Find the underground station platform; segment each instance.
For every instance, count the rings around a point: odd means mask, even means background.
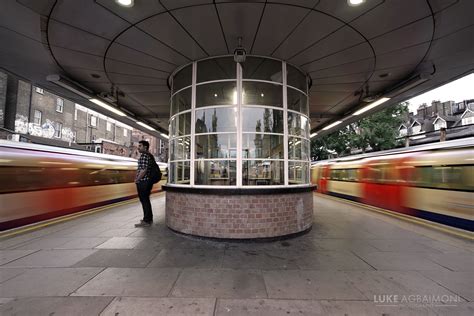
[[[167,192],[152,195],[155,223],[150,227],[134,228],[142,213],[138,200],[120,203],[30,226],[4,232],[0,244],[0,315],[332,315],[474,315],[473,242],[465,235],[388,215],[382,211],[335,198],[313,193],[313,224],[311,228],[287,238],[254,240],[250,241],[194,237],[171,230],[165,223],[165,201]]]

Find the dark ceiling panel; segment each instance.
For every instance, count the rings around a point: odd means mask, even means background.
[[[217,55],[226,54],[227,52],[226,44],[220,27],[216,11],[214,5],[207,5],[203,6],[198,6],[175,10],[170,13],[179,21],[179,22],[193,37],[202,47],[205,47],[206,52],[211,55]]]
[[[277,5],[267,4],[258,33],[254,44],[252,53],[259,55],[269,56],[275,50],[310,11],[306,9],[299,7]]]
[[[196,6],[204,4],[212,4],[214,0],[178,0],[180,1],[172,0],[160,0],[161,3],[165,6],[167,10],[171,10],[173,9],[191,6]]]
[[[242,37],[242,46],[248,51],[250,51],[257,29],[264,6],[262,3],[222,3],[217,5],[218,12],[221,21],[227,43],[231,52],[238,46],[238,38]]]
[[[159,13],[165,11],[165,8],[157,1],[135,1],[133,8],[126,8],[119,5],[113,0],[95,0],[97,3],[118,16],[126,20],[131,23],[136,23],[146,18]]]
[[[273,2],[281,4],[285,4],[303,7],[308,8],[312,8],[321,1],[319,0],[274,0],[270,1]]]
[[[140,29],[146,32],[162,42],[188,58],[193,59],[198,59],[206,57],[207,55],[203,50],[176,21],[169,13],[164,13],[147,19],[136,25]]]
[[[315,8],[315,9],[337,17],[345,22],[349,22],[354,19],[372,10],[387,0],[367,0],[364,5],[353,7],[349,6],[346,1],[321,0]]]
[[[112,73],[128,75],[140,75],[149,77],[162,78],[167,78],[169,74],[168,72],[156,70],[150,67],[132,64],[114,60],[106,59],[106,67],[108,73]]]
[[[52,50],[57,61],[62,65],[68,67],[73,67],[86,68],[94,70],[104,71],[102,63],[103,59],[102,57],[86,53],[74,51],[58,47],[52,47]]]
[[[138,93],[136,94],[132,93],[128,94],[143,105],[151,106],[159,104],[164,106],[165,113],[168,110],[170,98],[170,92],[168,91],[164,91],[162,92]]]
[[[122,19],[114,15],[104,8],[93,1],[57,1],[52,13],[52,17],[57,20],[70,24],[79,28],[109,39],[112,39],[130,24]]]

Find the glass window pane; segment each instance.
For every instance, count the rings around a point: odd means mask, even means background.
[[[237,104],[237,95],[236,84],[235,80],[230,82],[223,82],[200,85],[196,86],[196,107],[200,107],[216,105],[232,105]]]
[[[183,88],[191,85],[192,83],[192,65],[188,65],[178,72],[173,78],[173,92],[175,92]]]
[[[308,101],[306,96],[300,92],[291,88],[287,88],[287,95],[288,109],[296,111],[304,114],[308,116]]]
[[[296,68],[288,64],[287,65],[287,85],[293,86],[294,87],[302,91],[307,93],[307,79],[305,75]]]
[[[191,109],[191,99],[192,89],[188,88],[174,95],[171,100],[171,115],[173,115],[179,112],[186,110]]]
[[[189,111],[188,113],[184,113],[176,116],[171,119],[170,124],[171,136],[174,136],[189,135],[191,130],[191,114]]]
[[[242,154],[243,158],[256,158],[279,159],[283,159],[284,155],[283,136],[277,135],[259,134],[255,134],[242,134]]]
[[[242,104],[255,105],[265,105],[279,107],[283,107],[282,86],[278,85],[264,83],[254,82],[243,82]]]
[[[198,62],[197,65],[197,83],[208,81],[227,79],[236,79],[236,64],[232,57],[224,57],[222,58],[215,58]]]
[[[206,135],[196,136],[195,151],[195,158],[236,158],[236,134],[212,134]]]
[[[241,64],[243,72],[243,79],[253,79],[271,81],[282,83],[282,62],[277,60],[268,59],[257,57],[247,57],[244,63]]]
[[[200,160],[195,162],[195,184],[200,185],[236,185],[236,161],[218,160]]]
[[[179,160],[190,159],[190,137],[182,137],[180,138],[174,139],[170,141],[170,160]]]
[[[260,108],[246,107],[242,109],[242,124],[244,132],[264,132],[279,133],[283,133],[283,111],[279,110]]]
[[[288,131],[289,135],[293,135],[302,136],[308,138],[309,138],[310,128],[308,119],[304,116],[297,114],[293,112],[288,112]]]
[[[223,132],[236,132],[237,126],[236,108],[210,108],[206,109],[196,110],[196,114],[195,131],[196,134],[202,133]]]
[[[289,137],[288,140],[288,155],[289,159],[300,160],[309,160],[310,152],[310,144],[309,140],[293,137]]]
[[[289,184],[291,185],[302,184],[309,184],[309,174],[308,170],[309,166],[309,163],[303,162],[291,162],[291,161],[287,164],[289,164],[288,168],[289,174],[288,172],[289,178]]]
[[[284,162],[282,161],[249,160],[242,160],[242,168],[243,172],[242,177],[243,181],[243,185],[284,185]]]
[[[168,182],[174,184],[190,184],[190,162],[188,161],[182,161],[180,162],[171,162],[169,167],[168,174]]]

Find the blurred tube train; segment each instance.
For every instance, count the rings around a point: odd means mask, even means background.
[[[317,185],[318,192],[355,201],[393,211],[466,230],[473,231],[474,200],[474,138],[465,139],[408,148],[361,155],[313,163],[311,169],[311,182]]]
[[[89,152],[25,143],[12,142],[0,140],[0,231],[75,212],[115,202],[132,198],[137,196],[134,180],[137,166],[137,160],[131,158],[93,153]],[[163,175],[162,181],[154,185],[153,192],[160,190],[161,184],[166,180],[167,170],[167,165],[163,163],[158,163]]]

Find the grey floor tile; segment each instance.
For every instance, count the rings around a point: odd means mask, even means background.
[[[302,269],[313,270],[375,270],[371,266],[362,260],[352,253],[347,251],[314,251],[316,252],[307,253],[303,256],[297,261],[297,266]]]
[[[215,299],[201,298],[147,298],[125,297],[118,297],[105,309],[101,315],[106,316],[129,315],[133,316],[138,315],[155,315],[182,316],[187,315],[206,316],[210,316],[214,315]]]
[[[222,258],[224,254],[224,250],[208,249],[164,249],[149,263],[147,267],[166,267],[189,268],[218,268],[222,266]]]
[[[184,269],[181,274],[172,291],[171,296],[176,297],[206,297],[211,298],[215,297],[222,298],[266,298],[267,294],[265,290],[265,286],[261,272],[254,270],[209,269]]]
[[[132,249],[145,240],[145,238],[141,237],[112,237],[102,244],[99,245],[95,248],[100,249]]]
[[[422,270],[446,270],[445,268],[429,259],[425,253],[408,253],[386,252],[369,252],[371,253],[356,252],[356,254],[369,264],[379,270],[399,270],[403,271]]]
[[[108,268],[83,286],[74,292],[72,295],[83,296],[121,296],[156,297],[166,297],[170,291],[178,276],[180,269],[168,268],[159,269],[157,268]]]
[[[367,243],[376,248],[380,251],[387,252],[412,252],[419,253],[423,252],[434,253],[440,253],[440,251],[425,244],[422,244],[418,242],[413,240],[399,239],[375,239],[373,240],[368,240]]]
[[[122,229],[112,229],[106,230],[98,234],[97,233],[97,237],[126,237],[138,230],[135,228],[124,228]]]
[[[215,314],[217,316],[238,316],[245,315],[268,316],[309,315],[324,315],[322,308],[319,302],[314,300],[285,300],[263,299],[218,299]]]
[[[438,316],[470,316],[474,315],[474,303],[470,302],[466,303],[461,303],[455,304],[452,306],[437,306],[432,308]]]
[[[67,296],[76,289],[85,283],[102,270],[98,268],[44,268],[42,269],[28,269],[23,273],[1,284],[1,296],[6,297],[32,297],[55,296]]]
[[[0,265],[3,265],[20,258],[24,257],[33,253],[37,251],[38,250],[0,250]]]
[[[10,267],[69,267],[94,253],[97,250],[61,250],[42,250],[16,260],[9,263],[3,266]]]
[[[222,267],[224,268],[239,269],[256,269],[265,270],[288,269],[299,269],[296,263],[307,252],[291,250],[272,250],[264,249],[262,250],[226,250],[223,260]]]
[[[447,253],[445,254],[430,254],[429,257],[431,260],[442,266],[454,271],[474,271],[474,254],[462,253]]]
[[[108,240],[110,238],[104,237],[89,237],[91,238],[83,237],[75,237],[74,239],[60,246],[54,248],[57,249],[92,249]]]
[[[50,249],[56,248],[74,239],[71,237],[57,237],[53,238],[47,237],[42,237],[44,238],[39,238],[16,247],[13,249],[29,249],[33,250]]]
[[[364,301],[336,301],[338,300],[328,301],[324,300],[319,302],[321,304],[323,312],[321,315],[336,316],[344,315],[357,316],[387,316],[391,315],[412,316],[438,316],[430,307],[422,306],[408,306],[401,304],[390,306],[380,306],[372,301],[368,302]]]
[[[280,271],[262,271],[264,278],[269,298],[292,299],[306,299],[363,300],[368,300],[354,285],[352,285],[342,272],[334,271],[289,270],[282,270]]]
[[[10,315],[22,315],[49,316],[53,315],[58,316],[63,315],[72,316],[93,315],[97,315],[111,302],[112,298],[100,297],[43,297],[39,298],[19,298],[9,302],[0,307],[0,314],[5,316]]]
[[[0,283],[10,279],[26,271],[26,269],[18,268],[0,268]],[[1,290],[0,292],[0,297],[1,295]]]
[[[109,249],[99,249],[89,256],[78,262],[73,266],[78,267],[105,267],[138,268],[147,266],[150,262],[159,253],[156,251],[147,250]]]
[[[424,276],[430,279],[448,289],[452,292],[463,297],[465,299],[469,301],[474,301],[474,274],[471,272],[464,272],[442,271],[421,271],[420,273]]]
[[[362,292],[367,298],[371,299],[376,296],[381,295],[413,295],[430,296],[435,295],[439,296],[444,295],[454,295],[454,293],[441,286],[429,279],[414,271],[353,271],[349,272],[345,272],[346,277],[350,280],[352,284]]]
[[[352,239],[313,239],[313,243],[317,249],[321,250],[334,251],[341,251],[346,250],[350,251],[355,250],[353,251],[372,252],[379,250],[373,246],[368,244],[368,240]]]

